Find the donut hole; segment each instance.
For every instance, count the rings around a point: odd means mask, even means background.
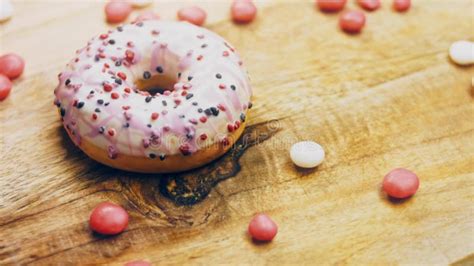
[[[136,84],[137,89],[142,91],[146,91],[151,94],[151,95],[162,94],[166,91],[173,91],[174,89],[174,84],[178,82],[178,78],[174,76],[161,74],[156,74],[147,79],[141,79],[137,80],[135,86]]]

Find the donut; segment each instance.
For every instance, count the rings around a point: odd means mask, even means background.
[[[111,167],[129,171],[147,173],[165,173],[185,171],[204,165],[224,154],[241,135],[245,127],[247,114],[251,106],[252,91],[247,73],[237,52],[228,42],[215,33],[187,22],[177,22],[149,20],[123,25],[91,39],[84,48],[76,51],[76,55],[58,76],[59,84],[54,91],[55,97],[54,103],[58,108],[64,128],[76,146],[93,159]]]

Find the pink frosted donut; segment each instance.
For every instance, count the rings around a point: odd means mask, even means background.
[[[74,143],[93,159],[109,166],[125,170],[148,173],[175,172],[195,168],[211,161],[225,153],[238,138],[243,131],[252,93],[248,77],[240,59],[234,48],[220,36],[206,29],[184,22],[171,22],[150,20],[125,25],[94,38],[83,48],[76,52],[76,56],[59,75],[59,84],[55,91],[55,103],[59,110],[64,127]]]

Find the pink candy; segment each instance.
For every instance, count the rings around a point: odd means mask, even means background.
[[[2,74],[6,76],[10,79],[14,79],[20,76],[23,72],[25,64],[23,58],[16,54],[12,53],[8,54],[6,54],[0,57],[0,74]]]
[[[110,2],[106,4],[105,9],[105,11],[107,22],[112,23],[119,23],[125,21],[132,11],[132,6],[130,3],[123,1],[119,0],[115,0]]]
[[[345,5],[347,0],[317,0],[316,3],[321,11],[328,12],[335,12],[339,11],[343,9]]]
[[[411,0],[394,0],[393,4],[393,8],[397,11],[400,12],[404,12],[408,10],[410,8],[411,4]]]
[[[383,184],[383,190],[390,196],[396,198],[406,198],[411,196],[415,194],[419,187],[419,179],[416,174],[406,169],[398,168],[391,171],[384,177]]]
[[[5,100],[8,96],[10,92],[12,87],[12,83],[8,77],[2,74],[0,74],[0,101],[1,101]]]
[[[373,11],[377,9],[381,6],[381,4],[380,0],[358,0],[358,4],[364,9],[369,11]]]
[[[346,11],[340,15],[339,22],[341,29],[349,33],[356,33],[360,32],[365,24],[365,14],[359,11]]]
[[[259,241],[271,241],[276,235],[278,231],[278,227],[276,223],[268,216],[264,214],[258,214],[253,217],[248,227],[248,231],[252,238]]]
[[[206,12],[202,9],[198,7],[194,6],[191,7],[183,8],[178,11],[177,16],[179,20],[188,22],[198,26],[202,26],[203,25],[205,21],[207,16]]]
[[[129,218],[128,214],[121,206],[108,202],[103,202],[98,205],[94,209],[90,216],[89,223],[90,228],[94,231],[101,234],[108,235],[112,235],[120,233],[128,226],[128,222]]]
[[[248,23],[252,21],[253,21],[256,16],[257,12],[257,9],[253,2],[249,0],[236,0],[232,3],[231,10],[231,15],[233,20],[237,23]]]

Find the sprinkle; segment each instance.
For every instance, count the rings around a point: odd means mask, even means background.
[[[187,143],[182,144],[179,148],[180,152],[185,156],[189,155],[191,154],[190,147]]]
[[[251,102],[249,102],[248,107],[248,109],[251,109],[253,105]]]
[[[198,119],[203,123],[205,123],[207,121],[207,117],[205,116],[203,116]]]
[[[79,109],[81,109],[84,105],[86,103],[82,102],[78,102],[76,107]]]
[[[66,113],[66,110],[64,108],[60,108],[60,113],[62,117],[64,117]]]
[[[222,111],[226,111],[226,109],[224,105],[222,104],[218,104],[217,107],[219,109]]]
[[[234,125],[230,124],[229,125],[228,123],[227,128],[229,132],[233,132],[235,130]]]
[[[181,72],[178,72],[177,76],[178,74],[178,78],[180,78],[182,74]]]
[[[127,42],[127,46],[130,47],[134,47],[134,43],[132,41],[128,41],[130,42]]]
[[[124,124],[123,127],[126,128],[130,127],[130,124],[128,122]]]
[[[145,98],[145,102],[149,103],[152,99],[152,97],[151,96],[148,96]]]
[[[205,109],[204,112],[207,116],[211,116],[212,115],[212,111],[208,108],[209,109]]]
[[[111,98],[114,99],[118,99],[119,98],[119,94],[117,92],[113,92],[111,95]]]
[[[163,106],[167,106],[167,103],[164,99],[162,102]]]
[[[219,88],[221,89],[225,89],[226,87],[226,85],[224,84],[219,84]]]
[[[212,113],[214,116],[218,116],[219,112],[219,110],[217,108],[213,107],[210,108]]]
[[[117,27],[117,30],[120,32],[124,31],[123,30],[123,28],[124,27],[121,26]]]
[[[116,78],[115,81],[115,83],[119,84],[117,85],[122,85],[122,80],[118,78]]]
[[[96,113],[100,113],[102,111],[98,108],[96,108],[95,111]]]
[[[103,134],[105,131],[105,127],[103,126],[101,126],[98,130],[100,134]]]
[[[150,128],[153,126],[151,124],[147,124],[147,127]]]
[[[246,117],[244,113],[241,113],[240,118],[240,119],[243,123],[244,121],[245,123]]]
[[[149,158],[154,159],[156,158],[156,155],[154,153],[150,153],[149,156]]]
[[[112,91],[113,87],[109,84],[108,83],[104,83],[103,85],[103,89],[107,92],[108,92]]]
[[[70,78],[69,80],[68,78],[65,82],[65,85],[68,86],[71,82]]]
[[[151,119],[154,120],[158,119],[159,115],[157,112],[153,112],[151,115]]]
[[[106,106],[107,106],[111,103],[107,102],[103,105]]]
[[[109,44],[114,45],[115,44],[115,40],[111,39],[108,41]]]
[[[229,52],[228,51],[224,51],[222,55],[225,57],[229,56]]]
[[[98,117],[96,113],[93,113],[92,115],[92,119],[95,120],[97,120]]]
[[[181,101],[180,99],[174,99],[175,104],[178,105],[182,102]]]
[[[145,71],[143,74],[143,78],[146,79],[150,79],[151,77],[151,73],[149,71]]]
[[[198,123],[198,121],[194,118],[192,118],[188,120],[191,124],[197,125]]]
[[[143,146],[144,148],[148,148],[150,144],[150,141],[147,139],[143,139]]]
[[[203,111],[203,109],[202,108],[198,108],[197,112],[198,110],[198,113],[202,113]]]
[[[200,139],[204,141],[205,140],[207,139],[207,135],[204,133],[203,132],[200,136]]]
[[[223,78],[222,77],[222,75],[218,73],[217,75],[216,73],[216,78],[219,79]]]
[[[133,60],[135,55],[134,52],[130,50],[126,50],[125,55],[125,57],[128,62],[132,62]]]
[[[161,66],[157,66],[159,67],[156,67],[156,71],[159,73],[163,73],[163,68]]]
[[[118,72],[117,75],[117,76],[123,80],[126,80],[127,78],[126,74],[122,72]]]
[[[185,115],[179,115],[179,118],[183,119],[184,117],[185,119]]]
[[[122,106],[122,109],[124,110],[128,110],[132,107],[128,106]]]
[[[131,89],[127,87],[127,88],[124,89],[124,92],[129,93],[131,92]]]
[[[192,95],[194,94],[190,93],[186,95],[186,99],[188,100],[194,96]]]
[[[97,102],[100,106],[101,105],[105,102],[101,99],[98,99]]]
[[[205,48],[209,45],[206,44],[203,44],[202,43],[201,48]]]
[[[100,37],[100,39],[104,40],[104,39],[108,38],[108,34],[101,34]]]
[[[166,156],[163,154],[162,153],[159,157],[161,161],[165,160]]]
[[[188,81],[191,81],[193,78],[193,76],[188,76],[187,80],[188,78]]]
[[[221,142],[222,145],[226,146],[230,144],[230,141],[228,137],[223,137],[225,138],[222,138],[220,142]]]
[[[198,102],[193,102],[192,105],[197,106],[198,104]]]
[[[117,66],[117,67],[122,65],[122,61],[119,60],[115,62],[115,66]]]
[[[234,85],[229,86],[231,87],[231,89],[235,91],[236,90],[236,86]]]
[[[199,55],[197,58],[198,61],[201,61],[203,59],[203,55]]]

